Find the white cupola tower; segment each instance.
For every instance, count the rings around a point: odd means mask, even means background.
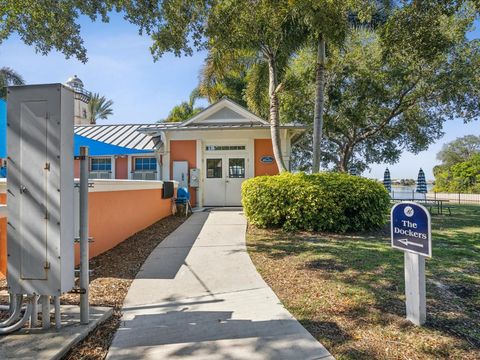
[[[90,116],[88,105],[90,98],[90,93],[84,87],[83,81],[75,74],[66,81],[65,85],[74,90],[75,94],[74,99],[75,99],[74,110],[74,125],[91,125]]]

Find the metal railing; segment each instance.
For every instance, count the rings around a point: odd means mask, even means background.
[[[453,204],[480,204],[480,194],[453,193],[429,192],[425,194],[419,193],[414,190],[394,190],[393,188],[390,194],[392,199],[401,200],[443,200]]]
[[[451,203],[462,204],[480,204],[480,194],[476,194],[454,193],[446,193],[432,192],[428,192],[427,195],[427,199],[438,200],[447,200]]]

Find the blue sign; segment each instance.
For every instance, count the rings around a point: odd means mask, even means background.
[[[262,157],[261,157],[260,161],[263,163],[273,163],[274,159],[272,156],[264,156]]]
[[[391,247],[425,256],[431,257],[431,221],[429,212],[425,207],[417,203],[411,202],[402,202],[393,206],[391,213]]]
[[[5,158],[7,157],[6,144],[6,131],[7,125],[6,127],[7,117],[7,111],[6,102],[2,99],[0,99],[0,158]]]

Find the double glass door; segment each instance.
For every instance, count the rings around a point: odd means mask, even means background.
[[[222,155],[214,154],[206,157],[205,162],[205,185],[204,202],[206,206],[241,206],[241,184],[247,177],[247,160],[245,156],[229,155]]]

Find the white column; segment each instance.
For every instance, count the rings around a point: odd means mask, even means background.
[[[127,155],[128,164],[127,165],[128,179],[132,180],[132,157],[131,155]]]
[[[156,174],[156,179],[158,180],[162,180],[162,170],[161,155],[156,152],[155,151],[154,155],[156,159],[156,167],[157,165]]]
[[[115,179],[116,177],[115,171],[116,167],[116,158],[115,156],[111,156],[111,179]]]
[[[200,171],[199,186],[197,189],[196,195],[197,207],[203,207],[203,191],[204,183],[203,179],[204,175],[203,154],[203,144],[201,140],[196,140],[196,168],[201,170]]]
[[[255,141],[253,138],[249,138],[247,142],[246,147],[247,152],[246,171],[246,178],[251,178],[255,176],[255,156],[257,156],[257,154],[255,154],[255,148],[254,143],[255,145]]]
[[[162,169],[163,180],[170,180],[170,152],[168,149],[163,156],[163,160]]]

